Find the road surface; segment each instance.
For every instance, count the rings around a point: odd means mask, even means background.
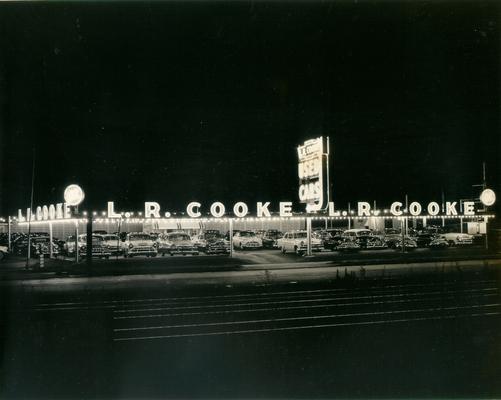
[[[2,355],[0,389],[0,398],[85,398],[94,397],[103,398],[264,397],[269,398],[382,397],[499,397],[501,393],[501,303],[499,273],[480,271],[359,279],[348,276],[323,282],[243,285],[161,286],[140,289],[130,285],[128,290],[26,292],[13,297],[2,297]]]

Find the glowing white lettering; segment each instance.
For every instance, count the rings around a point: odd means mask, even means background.
[[[234,205],[233,210],[233,211],[236,216],[241,218],[244,217],[248,214],[248,206],[243,202],[238,202]]]
[[[370,211],[371,207],[369,203],[367,202],[358,202],[358,216],[370,216]]]
[[[420,214],[422,210],[421,204],[417,202],[412,202],[409,206],[409,211],[411,215],[416,216]]]
[[[449,215],[457,215],[456,206],[457,202],[446,202],[446,214]]]
[[[292,216],[292,202],[280,202],[279,205],[279,213],[281,217],[288,217]]]
[[[108,218],[120,218],[121,216],[121,214],[114,211],[114,202],[112,201],[110,201],[107,203],[108,207],[107,214]]]
[[[434,202],[430,202],[428,205],[427,210],[428,210],[428,214],[433,216],[438,215],[438,214],[440,211],[440,207],[438,203]]]
[[[474,206],[474,204],[476,203],[467,201],[463,203],[463,209],[464,215],[475,215]]]
[[[213,217],[217,218],[222,217],[225,213],[225,205],[220,202],[215,202],[211,205],[210,210],[210,212]]]
[[[403,204],[400,202],[393,202],[391,205],[390,210],[391,214],[397,216],[399,216],[403,214],[403,213],[401,210],[401,208]]]
[[[270,202],[264,202],[266,203],[258,202],[257,205],[257,217],[270,217],[271,215],[268,209],[268,207],[270,204]]]
[[[144,213],[145,218],[149,218],[152,217],[156,218],[160,218],[160,205],[156,202],[145,202],[145,206]]]
[[[201,212],[200,214],[199,209],[201,206],[202,205],[198,202],[190,202],[188,205],[186,210],[188,215],[192,218],[197,218],[201,216]],[[196,210],[193,209],[197,208],[196,209]]]

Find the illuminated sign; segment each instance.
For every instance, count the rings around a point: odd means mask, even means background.
[[[329,199],[328,192],[328,156],[329,152],[328,137],[324,145],[324,137],[318,137],[318,138],[307,140],[304,144],[297,147],[298,158],[299,198],[301,203],[305,203],[307,212],[317,212],[321,210],[325,210],[328,206]]]
[[[52,204],[48,206],[47,205],[41,206],[36,207],[35,212],[29,208],[26,209],[26,215],[27,216],[23,215],[23,210],[19,209],[18,212],[18,221],[22,222],[27,221],[45,221],[61,219],[66,219],[71,218],[70,204],[65,203],[58,203],[54,205]]]
[[[482,204],[486,206],[490,206],[494,204],[496,200],[496,196],[494,191],[491,189],[484,189],[480,196],[480,200],[482,203]]]
[[[347,216],[365,218],[377,216],[385,217],[403,217],[407,216],[428,218],[446,216],[476,216],[475,201],[463,201],[463,211],[460,213],[457,201],[448,201],[443,204],[443,213],[440,214],[442,208],[437,202],[433,201],[423,205],[415,201],[410,203],[407,210],[402,202],[396,201],[391,204],[390,208],[381,215],[381,210],[373,210],[369,202],[358,202],[356,210],[351,212],[336,210],[333,202],[329,202],[327,210],[323,215],[330,217]],[[231,207],[227,207],[224,203],[216,201],[207,206],[194,200],[186,206],[186,213],[189,218],[203,218],[203,211],[209,212],[212,217],[217,218],[228,216],[239,218],[250,216],[251,212],[247,202],[237,202]],[[159,202],[144,202],[144,214],[138,213],[146,218],[170,218],[172,213],[162,211]],[[270,209],[271,202],[257,202],[254,216],[258,218],[272,217]],[[292,209],[293,203],[288,201],[278,202],[278,210],[277,214],[281,217],[289,217],[293,215]],[[111,200],[108,204],[107,218],[120,218],[124,216],[128,218],[134,212],[115,212],[115,204]]]
[[[84,200],[85,196],[84,192],[81,187],[75,184],[74,184],[67,186],[64,192],[64,199],[66,203],[70,206],[77,206]]]

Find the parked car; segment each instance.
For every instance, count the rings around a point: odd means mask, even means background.
[[[74,256],[76,251],[75,249],[78,247],[78,252],[79,256],[84,257],[86,256],[87,248],[87,234],[82,234],[78,236],[76,244],[74,234],[68,237],[65,243],[65,253],[69,256]],[[101,235],[96,235],[92,234],[92,257],[108,258],[111,254],[109,250],[104,246],[104,241]]]
[[[277,244],[284,255],[288,250],[300,255],[304,254],[307,250],[307,231],[291,231],[285,233],[283,237],[279,239]],[[312,251],[321,251],[323,248],[322,244],[321,239],[311,236],[311,245]]]
[[[360,250],[360,246],[357,242],[356,240],[351,239],[348,237],[343,237],[338,244],[336,248],[337,251],[342,252],[353,252],[358,251]]]
[[[251,231],[238,231],[233,237],[233,242],[234,248],[243,249],[253,248],[255,249],[263,247],[262,239],[257,236],[255,232]]]
[[[450,233],[445,233],[441,234],[441,237],[445,238],[448,242],[450,246],[463,245],[469,245],[473,244],[473,235],[471,235],[463,233],[453,232],[448,232]]]
[[[149,234],[140,232],[132,233],[127,233],[124,241],[122,245],[123,251],[125,257],[131,257],[139,255],[144,255],[150,257],[157,257],[157,250],[154,245],[154,242]]]
[[[441,235],[437,236],[436,236],[433,238],[432,239],[428,245],[429,248],[434,249],[444,249],[448,247],[449,247],[449,242]]]
[[[395,248],[397,242],[401,241],[402,239],[402,233],[400,229],[387,228],[384,232],[383,240],[384,240],[388,248]]]
[[[342,235],[344,231],[341,229],[323,229],[315,232],[321,240],[324,248],[331,250],[335,250],[338,245],[342,239]]]
[[[342,236],[348,238],[353,239],[357,239],[363,236],[367,236],[371,235],[371,230],[367,229],[348,229],[350,230],[345,230],[342,234]]]
[[[160,234],[157,240],[157,245],[158,253],[163,255],[168,254],[172,256],[175,254],[180,254],[184,255],[189,254],[196,255],[200,253],[191,238],[187,233],[183,232],[171,232],[164,234]]]
[[[123,250],[123,248],[121,244],[120,239],[118,235],[112,234],[102,234],[104,235],[99,235],[103,240],[103,246],[109,251],[111,255],[118,255],[122,254]]]
[[[256,236],[262,239],[265,234],[268,231],[264,230],[256,230],[254,231],[256,234]]]
[[[7,256],[9,252],[8,251],[8,247],[6,246],[0,245],[0,261],[1,261]]]
[[[428,247],[432,241],[433,241],[436,236],[435,234],[427,232],[419,232],[416,237],[415,235],[414,238],[415,242],[416,241],[418,247]]]
[[[278,230],[271,229],[266,231],[262,237],[262,240],[263,248],[276,249],[278,248],[277,240],[284,236],[282,232]]]
[[[58,255],[60,250],[58,245],[54,242],[50,243],[50,237],[43,235],[36,236],[30,237],[30,257],[36,257],[42,254],[46,255],[50,255],[50,247],[52,244],[52,251],[53,255]],[[28,250],[28,236],[26,235],[17,238],[13,244],[12,253],[18,255],[26,255]]]
[[[358,239],[357,242],[361,245],[360,241],[364,241],[364,247],[360,246],[363,248],[370,250],[384,249],[388,247],[386,243],[381,237],[377,236],[365,236]]]
[[[407,250],[413,250],[417,248],[418,247],[416,241],[411,238],[412,237],[407,236],[406,235],[402,241],[401,237],[400,240],[396,241],[393,247],[397,250],[402,250],[402,246],[404,246],[406,251]]]
[[[219,231],[215,230],[207,230],[192,238],[194,245],[199,252],[203,252],[207,254],[228,254],[230,251],[230,244]]]

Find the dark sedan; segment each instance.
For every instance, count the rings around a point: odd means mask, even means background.
[[[277,230],[267,230],[262,237],[262,241],[264,249],[265,248],[276,249],[278,248],[277,241],[279,238],[283,237],[283,233]]]

